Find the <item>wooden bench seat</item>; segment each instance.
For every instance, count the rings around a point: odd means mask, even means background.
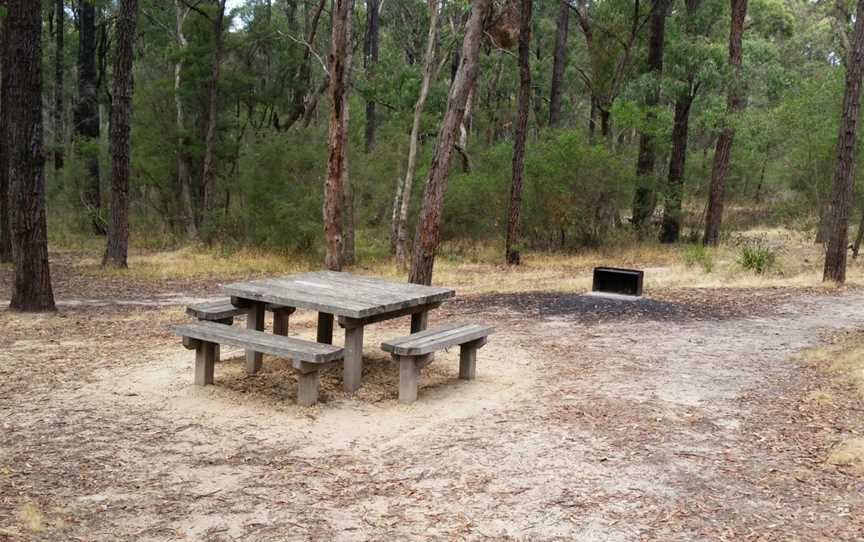
[[[381,346],[384,351],[390,352],[394,360],[400,363],[399,402],[406,404],[414,403],[417,397],[417,372],[433,361],[434,352],[458,345],[460,346],[460,379],[470,380],[476,377],[476,351],[486,344],[487,337],[495,331],[492,326],[477,324],[451,323],[407,336],[384,342]]]
[[[251,307],[234,305],[229,297],[213,301],[199,303],[187,306],[185,313],[201,321],[208,321],[231,326],[234,322],[234,317],[244,315],[250,315],[253,311]],[[291,307],[284,307],[268,304],[265,308],[273,313],[273,334],[288,336],[289,316],[296,310]],[[220,348],[217,344],[215,354],[215,361],[218,362],[220,358]]]
[[[196,358],[194,383],[201,386],[213,384],[214,380],[215,351],[217,345],[229,345],[261,353],[290,358],[294,368],[298,373],[298,404],[305,406],[314,405],[318,400],[319,370],[343,359],[343,349],[335,346],[253,330],[233,327],[211,322],[198,322],[172,327],[174,332],[183,337],[183,343],[186,348],[196,350]]]
[[[249,307],[237,306],[233,304],[230,298],[226,298],[217,300],[199,303],[187,306],[186,311],[188,315],[204,321],[212,321],[232,325],[234,317],[248,314],[252,309]],[[286,313],[290,314],[294,312],[293,308],[267,304],[267,310],[273,312],[275,316]]]
[[[233,323],[233,318],[237,316],[244,315],[248,312],[248,308],[237,307],[232,304],[228,298],[195,304],[187,306],[186,313],[190,316],[194,317],[199,320],[210,321],[229,324]]]

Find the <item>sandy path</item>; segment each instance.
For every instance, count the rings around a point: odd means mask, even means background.
[[[584,324],[565,316],[531,318],[493,306],[471,311],[470,318],[495,322],[501,332],[480,352],[477,382],[456,383],[456,352],[445,353],[433,366],[416,406],[398,406],[389,387],[395,371],[369,345],[400,330],[394,325],[373,328],[367,343],[370,389],[353,400],[334,393],[320,408],[298,410],[268,388],[260,395],[237,392],[244,381],[230,361],[216,370],[224,385],[202,390],[189,386],[189,353],[175,346],[147,351],[147,364],[124,362],[93,374],[89,382],[0,396],[0,533],[11,539],[163,540],[170,539],[340,540],[441,539],[681,540],[704,539],[857,539],[864,536],[864,483],[823,463],[797,440],[803,433],[816,433],[794,408],[810,376],[788,358],[800,349],[817,343],[822,330],[864,325],[864,295],[850,294],[838,297],[800,297],[779,308],[771,316],[683,322],[641,321],[624,325]],[[313,331],[300,325],[300,335]]]

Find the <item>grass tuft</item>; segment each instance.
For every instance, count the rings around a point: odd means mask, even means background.
[[[834,448],[829,455],[827,459],[827,464],[848,468],[857,474],[864,475],[864,438],[853,438],[845,441]]]

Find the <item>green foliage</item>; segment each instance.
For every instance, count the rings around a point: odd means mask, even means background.
[[[763,240],[752,240],[744,243],[739,250],[738,259],[739,264],[745,269],[755,272],[757,274],[763,274],[771,270],[775,265],[777,257],[776,249]]]
[[[623,54],[635,17],[631,0],[588,3],[594,42],[590,48],[572,12],[561,125],[554,131],[546,127],[557,10],[556,3],[535,3],[531,50],[532,98],[522,208],[522,248],[574,250],[633,235],[627,220],[635,186],[635,166],[641,133],[651,135],[656,149],[655,176],[640,182],[659,194],[654,226],[663,207],[675,100],[693,95],[684,179],[684,232],[699,232],[717,132],[727,125],[737,129],[726,186],[727,214],[723,231],[755,222],[810,228],[828,199],[844,75],[841,30],[852,29],[828,3],[753,0],[749,8],[742,74],[748,109],[731,119],[727,114],[729,6],[727,0],[703,0],[693,14],[679,3],[669,11],[659,103],[648,116],[644,102],[654,80],[644,69],[649,25],[642,25],[629,53]],[[189,45],[181,48],[174,34],[174,2],[143,0],[136,60],[130,198],[132,235],[138,246],[169,244],[186,239],[187,214],[182,201],[178,157],[188,165],[192,202],[202,237],[229,247],[252,245],[315,255],[321,250],[321,212],[329,107],[324,66],[330,38],[326,6],[311,44],[303,45],[317,2],[247,0],[233,3],[226,20],[225,49],[218,86],[215,212],[202,222],[202,173],[207,99],[215,42],[211,18],[191,9],[182,28]],[[378,257],[388,252],[395,187],[405,168],[413,109],[420,88],[428,15],[425,2],[391,0],[382,3],[379,64],[367,70],[362,54],[367,5],[356,3],[347,172],[353,186],[358,248]],[[472,102],[468,146],[473,171],[465,172],[455,153],[445,196],[442,237],[452,247],[500,244],[506,225],[519,74],[514,52],[484,46]],[[106,130],[99,141],[66,143],[66,169],[56,174],[48,167],[47,193],[53,240],[88,233],[91,219],[82,206],[84,156],[100,156],[104,220],[111,180]],[[434,144],[450,91],[452,56],[459,49],[466,1],[443,5],[435,76],[421,121],[419,158],[409,210],[409,227],[414,228]],[[70,133],[77,90],[75,71],[77,33],[67,19],[65,62],[66,133]],[[610,136],[589,145],[587,131],[592,95],[603,99],[611,119]],[[43,39],[46,105],[52,104],[54,32],[46,21]],[[690,246],[681,249],[683,263],[710,271],[714,263],[710,251]],[[369,101],[377,102],[376,145],[364,154],[365,107]],[[105,128],[113,53],[107,51],[100,100]],[[99,21],[111,34],[115,2],[99,0]],[[297,106],[318,108],[293,123]],[[183,62],[179,93],[174,89],[176,62]],[[51,143],[54,126],[46,110],[46,143]],[[309,59],[308,81],[299,77],[304,57]],[[178,126],[175,98],[183,105],[183,126]],[[200,6],[212,16],[213,2]]]
[[[711,273],[714,268],[714,257],[712,249],[706,247],[700,243],[692,243],[683,246],[680,251],[680,256],[682,261],[687,268],[691,268],[697,266],[701,267],[705,273]]]

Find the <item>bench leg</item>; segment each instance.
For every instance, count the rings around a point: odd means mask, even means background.
[[[399,402],[403,404],[411,404],[415,402],[417,398],[417,374],[418,374],[415,357],[407,356],[394,356],[399,362],[400,369],[399,394]]]
[[[264,326],[265,304],[260,302],[256,302],[251,305],[247,318],[247,329],[262,331],[264,330]],[[263,357],[261,353],[250,350],[246,350],[246,368],[248,374],[255,374],[261,369]]]
[[[199,341],[196,347],[196,356],[194,378],[194,385],[199,386],[213,385],[214,381],[214,372],[217,344]]]
[[[297,403],[301,406],[310,406],[314,405],[318,402],[319,384],[319,371],[316,369],[308,371],[297,371],[298,384],[297,393]]]
[[[317,328],[317,342],[324,344],[332,344],[333,336],[333,330],[334,316],[331,314],[319,312]]]
[[[350,394],[356,391],[361,386],[363,361],[362,357],[363,351],[363,342],[364,330],[363,326],[345,328],[344,360],[343,361],[343,390]]]
[[[469,344],[461,345],[460,350],[460,363],[459,378],[465,380],[473,380],[476,376],[476,362],[477,346]]]

